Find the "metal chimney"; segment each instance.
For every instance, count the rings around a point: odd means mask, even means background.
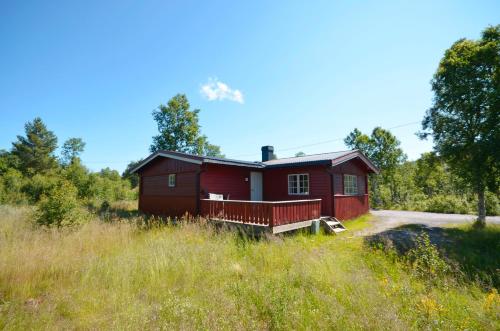
[[[274,153],[274,147],[272,146],[263,146],[261,147],[262,155],[262,162],[265,162],[273,159]]]

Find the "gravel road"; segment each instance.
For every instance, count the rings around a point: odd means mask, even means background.
[[[372,234],[377,233],[406,224],[421,224],[430,227],[436,227],[457,224],[471,224],[475,220],[476,216],[472,215],[450,214],[431,213],[425,212],[405,211],[383,210],[372,210],[371,212],[374,217],[374,226],[362,232],[365,234]],[[500,216],[488,216],[485,222],[489,223],[500,224]]]

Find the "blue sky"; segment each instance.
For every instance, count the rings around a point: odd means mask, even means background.
[[[158,132],[150,111],[177,93],[185,93],[194,108],[201,108],[200,125],[211,142],[220,146],[227,157],[254,160],[260,159],[260,145],[274,145],[279,157],[291,156],[300,150],[308,154],[346,149],[342,140],[354,127],[368,133],[376,126],[390,128],[421,120],[432,99],[429,82],[445,50],[459,38],[477,38],[487,25],[500,23],[500,1],[336,1],[122,1],[0,1],[0,149],[9,149],[16,135],[23,132],[24,123],[39,115],[59,138],[60,146],[68,137],[82,137],[87,144],[83,160],[93,171],[108,166],[122,171],[129,161],[146,157],[152,138]],[[431,142],[421,141],[415,136],[419,123],[392,129],[411,160],[432,148]]]

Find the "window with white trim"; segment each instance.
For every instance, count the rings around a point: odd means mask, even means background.
[[[171,187],[175,187],[176,183],[176,174],[169,174],[168,177],[168,186]]]
[[[344,195],[357,195],[358,193],[358,189],[357,176],[353,175],[344,175]]]
[[[288,175],[288,194],[291,195],[308,195],[309,193],[309,175],[307,174],[292,174]]]

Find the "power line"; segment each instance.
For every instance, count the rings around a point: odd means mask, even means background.
[[[326,140],[314,143],[291,147],[289,147],[282,149],[276,150],[276,153],[278,153],[310,147],[325,144],[334,142],[343,141],[345,138],[336,138],[334,139]],[[416,121],[402,124],[387,128],[387,130],[390,130],[408,126],[421,123],[421,121]],[[125,161],[116,161],[110,162],[106,161],[100,162],[95,161],[91,162],[91,161],[85,162],[88,164],[101,164],[112,163],[116,164],[121,163],[127,163],[131,161],[129,160]],[[232,156],[232,158],[255,156],[261,155],[258,153],[252,153],[250,154],[243,154]]]
[[[309,144],[291,147],[286,148],[277,150],[276,153],[299,149],[309,147],[325,144],[344,140],[344,138],[335,138],[337,139],[332,139],[318,142]],[[388,128],[388,130],[390,130],[408,126],[416,124],[421,123],[421,121],[413,121],[415,122],[411,122],[402,124]],[[252,156],[261,155],[258,153],[254,153],[250,154],[245,154],[233,156],[233,158],[242,157]]]

